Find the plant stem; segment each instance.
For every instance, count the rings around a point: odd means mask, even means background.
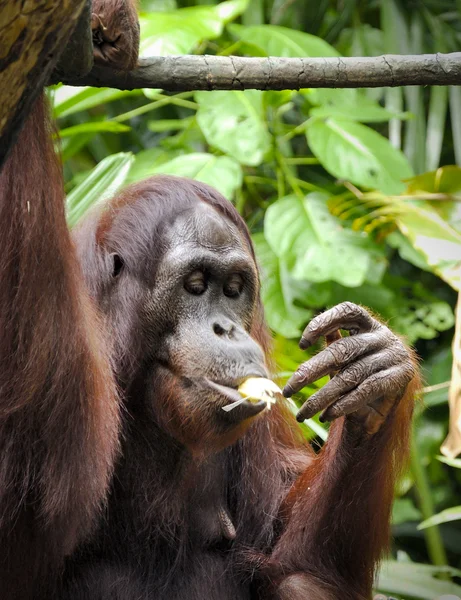
[[[126,121],[132,118],[157,109],[170,104],[181,106],[186,108],[195,109],[199,108],[197,103],[185,100],[185,98],[189,97],[193,94],[189,92],[185,92],[174,96],[167,96],[160,94],[154,95],[160,99],[137,108],[117,116],[112,119],[113,121],[120,122]]]
[[[419,501],[419,507],[423,516],[424,521],[435,514],[433,498],[431,492],[429,480],[424,466],[418,453],[418,448],[413,434],[411,448],[411,469],[416,485]],[[439,566],[443,566],[448,564],[447,557],[438,525],[423,530],[427,548],[430,559],[433,564]]]

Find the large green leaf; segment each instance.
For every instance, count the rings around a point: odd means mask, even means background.
[[[327,196],[317,193],[312,193],[303,199],[293,196],[281,199],[272,204],[266,211],[264,227],[265,238],[279,258],[287,260],[292,270],[293,278],[316,282],[335,281],[347,287],[355,287],[364,283],[371,265],[373,248],[366,234],[357,233],[343,227],[340,221],[329,213],[327,205]]]
[[[378,585],[378,589],[383,592],[401,595],[405,598],[411,597],[420,600],[433,600],[439,596],[451,594],[461,596],[461,587],[447,580],[436,579],[436,576],[441,573],[448,573],[459,576],[461,573],[459,570],[448,567],[436,567],[429,565],[407,562],[385,561],[379,574]]]
[[[177,157],[169,161],[153,167],[148,174],[145,170],[138,179],[151,175],[161,173],[192,178],[213,186],[225,196],[230,199],[234,196],[235,190],[241,186],[242,182],[242,171],[240,165],[231,158],[223,156],[219,157],[205,153],[194,153]],[[130,180],[134,179],[130,175]]]
[[[195,99],[200,104],[197,114],[197,121],[208,143],[233,157],[242,164],[254,166],[262,163],[264,156],[270,148],[270,137],[267,130],[263,104],[263,93],[256,90],[242,91],[196,92]]]
[[[318,37],[310,34],[280,26],[270,25],[250,26],[232,25],[229,29],[235,35],[242,40],[260,48],[267,56],[292,57],[332,57],[339,56],[339,53],[325,41]]]
[[[456,165],[449,165],[414,177],[407,182],[407,190],[409,194],[428,193],[438,193],[452,195],[461,200],[461,168]]]
[[[202,40],[215,38],[221,35],[225,24],[243,12],[247,6],[249,0],[229,0],[214,6],[196,6],[169,12],[146,13],[140,16],[141,36],[141,54],[145,56],[155,56],[178,55],[191,53]]]
[[[96,106],[110,102],[126,96],[133,96],[142,94],[141,90],[127,91],[108,88],[100,88],[61,86],[53,90],[52,97],[54,118],[60,118],[65,117],[80,111],[87,110]]]
[[[378,122],[387,121],[393,118],[408,118],[410,113],[398,113],[387,110],[379,105],[379,103],[366,95],[363,90],[355,89],[310,89],[302,91],[304,95],[311,103],[317,106],[310,111],[311,116],[323,118],[331,117],[362,122]]]
[[[68,196],[66,205],[67,209],[67,219],[70,227],[74,227],[90,207],[111,198],[124,183],[134,158],[131,153],[121,153],[109,156],[100,162],[89,174],[82,183],[72,190]]]
[[[444,221],[435,211],[399,201],[400,213],[396,221],[401,231],[419,253],[425,257],[427,263],[435,273],[455,289],[461,292],[461,234]]]
[[[296,283],[291,280],[285,263],[279,260],[277,256],[272,250],[262,234],[258,233],[253,236],[253,240],[259,265],[262,273],[262,296],[267,321],[271,329],[287,338],[299,337],[304,325],[312,315],[310,311],[297,307],[294,303],[295,297]]]
[[[156,168],[162,164],[168,162],[176,157],[177,153],[166,151],[164,148],[158,147],[149,148],[136,153],[134,162],[131,167],[126,181],[130,183],[149,177],[156,172]]]
[[[440,201],[440,199],[435,199],[431,205],[433,209],[437,211],[439,215],[457,230],[461,232],[461,167],[454,165],[449,165],[415,177],[407,182],[407,193],[414,196],[432,194],[436,194],[446,196],[446,201]]]
[[[361,124],[349,120],[329,118],[325,120],[314,119],[308,123],[306,132],[308,144],[325,169],[335,177],[347,180],[367,188],[377,189],[388,194],[397,194],[403,191],[405,187],[401,180],[412,177],[412,170],[405,156],[398,150],[392,147],[388,140],[373,130]]]

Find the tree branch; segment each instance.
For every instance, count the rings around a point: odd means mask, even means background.
[[[378,57],[296,58],[251,58],[215,56],[178,56],[141,58],[138,68],[128,73],[116,72],[96,65],[88,75],[80,79],[66,78],[65,83],[76,86],[110,87],[119,89],[160,88],[167,91],[220,90],[239,90],[248,89],[275,90],[309,88],[347,88],[422,85],[461,85],[461,53],[428,55],[387,55]]]
[[[78,19],[86,0],[42,0],[38,2],[24,2],[24,0],[10,0],[6,2],[0,2],[0,38],[1,42],[0,55],[0,168],[33,103],[47,81],[59,55],[59,50],[63,48]]]

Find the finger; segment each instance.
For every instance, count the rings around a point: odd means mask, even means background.
[[[370,331],[380,326],[379,322],[372,318],[367,311],[363,308],[350,302],[344,302],[322,313],[310,321],[303,333],[299,345],[303,350],[316,342],[321,336],[330,335],[337,329],[354,330],[359,333]]]
[[[365,406],[369,407],[382,417],[386,416],[380,409],[379,402],[374,406],[369,406],[375,401],[382,398],[388,409],[392,406],[386,400],[396,398],[402,394],[411,379],[410,368],[404,367],[397,365],[373,375],[367,379],[355,389],[327,409],[324,414],[324,420],[330,421],[339,417],[350,414]]]
[[[372,375],[380,371],[388,368],[392,363],[395,354],[389,350],[385,350],[376,354],[369,355],[362,359],[354,363],[340,372],[329,382],[305,402],[299,411],[296,418],[300,422],[312,417],[320,411],[326,409],[335,403],[343,396],[358,386]],[[319,419],[323,422],[324,416]]]
[[[283,389],[283,393],[285,397],[290,397],[305,386],[332,372],[341,370],[351,362],[360,357],[373,351],[382,349],[386,343],[388,336],[388,331],[385,327],[376,331],[377,332],[360,334],[356,336],[343,338],[333,343],[306,362],[301,365],[298,369],[290,378]]]
[[[327,345],[329,345],[334,342],[342,338],[341,332],[339,330],[335,330],[334,332],[330,334],[326,334],[325,339]]]

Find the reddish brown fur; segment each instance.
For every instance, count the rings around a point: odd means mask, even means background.
[[[45,570],[59,568],[64,557],[90,529],[105,497],[118,444],[119,414],[113,378],[98,320],[86,292],[66,225],[63,203],[64,199],[60,165],[53,149],[44,98],[38,101],[0,175],[0,394],[0,544],[2,548],[0,563],[0,597],[21,600],[32,598],[30,579],[40,581]]]
[[[223,576],[236,572],[236,591],[244,598],[288,600],[369,600],[376,566],[389,541],[389,523],[394,484],[407,455],[409,427],[417,379],[408,388],[405,395],[378,433],[368,437],[351,418],[333,423],[328,442],[317,457],[303,440],[286,405],[280,404],[256,419],[247,432],[211,460],[200,451],[192,458],[143,405],[129,404],[139,390],[124,388],[125,411],[124,436],[120,435],[118,405],[113,370],[123,386],[140,367],[138,308],[125,297],[123,310],[103,323],[89,299],[65,222],[60,166],[53,151],[43,100],[39,101],[0,176],[0,332],[0,541],[3,555],[0,564],[0,597],[15,600],[55,597],[53,590],[67,555],[73,599],[93,597],[130,599],[142,597],[145,580],[157,590],[148,597],[168,598],[168,585],[174,585],[174,598],[197,600],[208,596]],[[248,229],[234,208],[213,189],[197,182],[159,177],[131,186],[108,205],[103,214],[88,218],[76,236],[82,268],[93,301],[102,306],[107,295],[102,250],[107,245],[125,243],[126,256],[135,260],[141,247],[152,271],[163,250],[153,233],[153,226],[172,218],[195,198],[209,204],[238,227],[254,260]],[[223,566],[221,554],[190,550],[189,521],[200,518],[201,503],[223,486],[237,536]],[[202,440],[216,451],[235,439],[217,439],[206,418],[193,414],[195,444]],[[268,353],[270,339],[258,294],[251,330],[253,336]],[[184,414],[173,407],[174,386],[162,391],[166,423],[173,419],[176,432],[186,425]],[[111,489],[105,519],[97,519],[110,485]],[[126,211],[125,229],[117,229],[116,216]],[[124,449],[112,478],[120,438]],[[188,573],[203,570],[203,579],[187,580]],[[241,598],[223,588],[222,598]],[[90,557],[87,573],[83,557]]]
[[[94,56],[96,62],[114,69],[125,70],[133,69],[137,66],[139,43],[139,27],[137,15],[136,3],[132,0],[92,0],[92,25],[94,41]]]
[[[390,535],[389,524],[395,484],[408,458],[410,425],[415,394],[419,386],[419,380],[415,378],[405,395],[379,432],[373,436],[365,436],[358,445],[353,426],[342,418],[332,424],[328,443],[290,490],[283,512],[288,515],[286,527],[270,558],[278,563],[284,572],[307,573],[330,589],[331,597],[355,600],[368,600],[371,596],[375,570],[382,555],[389,547]]]

